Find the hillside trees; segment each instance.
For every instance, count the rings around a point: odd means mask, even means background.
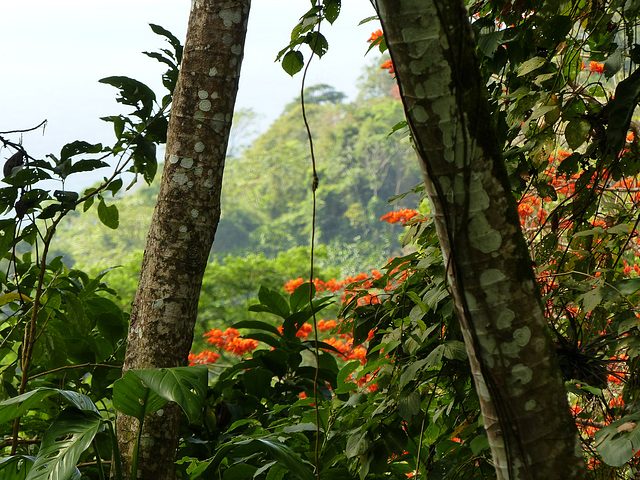
[[[546,322],[516,210],[502,156],[502,148],[497,139],[485,98],[485,88],[475,58],[475,44],[463,2],[417,1],[394,2],[379,0],[377,4],[400,88],[409,127],[412,133],[432,207],[457,315],[462,327],[498,478],[584,478],[585,472],[576,429],[570,416],[560,372],[546,327]]]
[[[165,168],[149,233],[138,288],[131,315],[127,348],[123,369],[170,367],[185,365],[192,340],[201,283],[220,214],[220,192],[226,151],[241,65],[249,11],[249,1],[240,0],[223,2],[193,2],[180,72],[175,90],[167,137]],[[140,463],[139,479],[173,479],[174,459],[178,438],[180,412],[176,405],[156,413],[146,422],[139,453]],[[125,472],[129,472],[136,443],[139,422],[133,417],[118,415],[118,434]]]

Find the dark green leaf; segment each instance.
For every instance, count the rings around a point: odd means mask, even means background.
[[[15,456],[0,458],[0,478],[3,480],[24,480],[33,464],[35,457],[24,455],[15,455]]]
[[[569,148],[574,150],[581,146],[588,138],[591,128],[590,123],[583,119],[577,118],[570,121],[565,128],[565,138]]]
[[[136,80],[123,76],[114,76],[104,78],[98,81],[101,83],[112,85],[120,90],[120,97],[117,98],[117,101],[125,105],[136,107],[136,109],[132,114],[142,119],[146,119],[150,117],[156,97],[154,92],[146,85]]]
[[[624,146],[627,133],[640,93],[640,69],[636,69],[629,77],[621,81],[616,88],[615,92],[615,96],[609,103],[609,121],[607,129],[607,146],[609,151],[615,154],[621,150]]]
[[[291,77],[297,73],[303,68],[304,64],[304,58],[302,53],[298,51],[288,51],[282,59],[282,67]]]
[[[63,162],[68,159],[79,154],[94,153],[98,153],[102,151],[102,144],[91,144],[87,142],[83,141],[74,141],[63,146],[60,153],[60,162]]]
[[[100,201],[97,210],[100,221],[106,226],[112,229],[117,229],[119,225],[119,213],[116,205],[107,206],[102,198]]]
[[[193,366],[143,370],[134,370],[135,374],[154,392],[167,400],[175,402],[182,408],[191,423],[201,416],[206,395],[208,371],[207,366]]]
[[[338,17],[340,12],[341,6],[341,0],[325,0],[324,7],[324,12],[325,18],[329,21],[332,25]]]
[[[291,294],[290,299],[291,312],[296,312],[303,308],[309,304],[310,300],[314,298],[316,290],[315,285],[309,282],[307,282],[302,284]]]
[[[113,383],[113,405],[115,409],[122,413],[136,418],[142,422],[147,414],[155,412],[167,403],[168,401],[150,390],[131,369],[124,374],[122,378]]]
[[[317,32],[311,32],[307,34],[305,41],[310,47],[315,54],[321,57],[327,52],[328,48],[328,43],[325,37],[321,33]],[[283,62],[284,65],[284,59]]]
[[[266,288],[263,286],[259,288],[258,298],[262,306],[267,310],[263,310],[274,314],[280,317],[285,318],[290,315],[289,304],[277,291]]]
[[[80,456],[90,445],[102,423],[100,415],[94,412],[83,411],[73,407],[68,407],[58,416],[44,434],[36,459],[29,473],[27,480],[71,479],[76,472],[76,465]]]

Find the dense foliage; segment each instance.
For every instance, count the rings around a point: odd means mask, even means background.
[[[112,200],[121,187],[120,172],[127,167],[150,183],[155,173],[155,144],[162,143],[167,100],[156,106],[155,95],[138,82],[121,76],[105,80],[121,89],[119,101],[136,109],[131,116],[106,117],[114,124],[117,140],[111,147],[74,141],[46,161],[28,157],[28,149],[2,136],[3,146],[25,164],[6,171],[0,201],[7,217],[0,220],[3,273],[0,277],[0,426],[9,455],[0,461],[2,477],[71,477],[78,467],[83,475],[104,479],[108,464],[119,467],[112,426],[115,410],[140,418],[174,400],[184,409],[185,419],[178,463],[180,478],[315,478],[314,468],[320,478],[494,478],[494,471],[428,205],[416,202],[417,211],[385,206],[386,196],[409,202],[403,195],[418,178],[408,165],[407,142],[387,134],[400,119],[401,105],[392,97],[386,70],[383,77],[367,75],[359,102],[344,104],[339,93],[324,87],[310,90],[308,111],[321,163],[319,235],[324,246],[315,252],[322,262],[313,285],[305,281],[309,227],[306,151],[298,104],[290,105],[270,130],[230,162],[223,223],[201,297],[201,333],[190,360],[197,366],[120,374],[127,315],[143,233],[137,213],[150,217],[152,191],[146,189]],[[635,3],[572,2],[469,2],[479,43],[479,50],[522,224],[529,243],[575,419],[580,428],[587,465],[598,478],[635,478],[638,474],[638,326],[639,248],[638,235],[638,128],[634,112],[639,92]],[[324,53],[314,21],[335,21],[337,0],[328,0],[305,16],[282,55],[287,72],[300,71],[302,44]],[[131,159],[103,184],[82,194],[60,190],[49,192],[40,181],[103,167],[102,153]],[[180,54],[179,42],[167,32],[154,27],[174,48],[151,56],[169,65],[164,84],[171,91]],[[94,205],[101,222],[121,233],[107,238],[85,212]],[[51,245],[63,217],[71,217],[66,236]],[[97,236],[82,245],[70,246],[80,231]],[[371,46],[386,49],[379,31],[370,37]],[[393,242],[404,223],[403,251]],[[100,274],[97,269],[116,264],[124,267]],[[397,256],[381,267],[392,252]],[[83,214],[70,213],[81,205]]]

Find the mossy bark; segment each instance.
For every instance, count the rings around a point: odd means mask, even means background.
[[[124,369],[171,367],[186,365],[193,334],[202,279],[220,216],[220,198],[225,157],[238,85],[251,0],[193,0],[181,68],[172,103],[163,176],[147,240],[138,288],[132,311]],[[138,478],[142,480],[162,480],[174,478],[174,460],[179,437],[180,410],[172,405],[146,417],[140,445]],[[137,434],[138,421],[119,414],[117,424],[125,478],[129,478],[132,453]]]
[[[456,309],[462,328],[497,474],[499,479],[586,479],[586,471],[577,430],[569,411],[566,393],[548,332],[541,301],[494,128],[485,98],[485,90],[475,55],[475,44],[464,3],[459,0],[378,0],[378,9],[398,80],[407,118],[431,203]]]

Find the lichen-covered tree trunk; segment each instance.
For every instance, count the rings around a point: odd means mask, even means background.
[[[463,0],[377,0],[378,9],[398,80],[407,118],[424,175],[441,244],[457,314],[461,323],[496,470],[500,479],[579,479],[587,477],[577,430],[569,411],[565,390],[552,346],[531,264],[488,108],[475,54],[475,44]]]
[[[138,288],[132,311],[124,369],[186,366],[192,340],[202,279],[220,216],[220,197],[225,156],[238,85],[250,4],[250,0],[193,0],[179,78],[175,89],[169,125],[163,176],[147,240]],[[138,461],[138,478],[145,480],[174,479],[174,458],[179,436],[179,410],[173,405],[149,416],[145,420]],[[128,479],[132,454],[139,423],[133,418],[120,415],[117,423],[120,448],[123,456],[123,473]]]

